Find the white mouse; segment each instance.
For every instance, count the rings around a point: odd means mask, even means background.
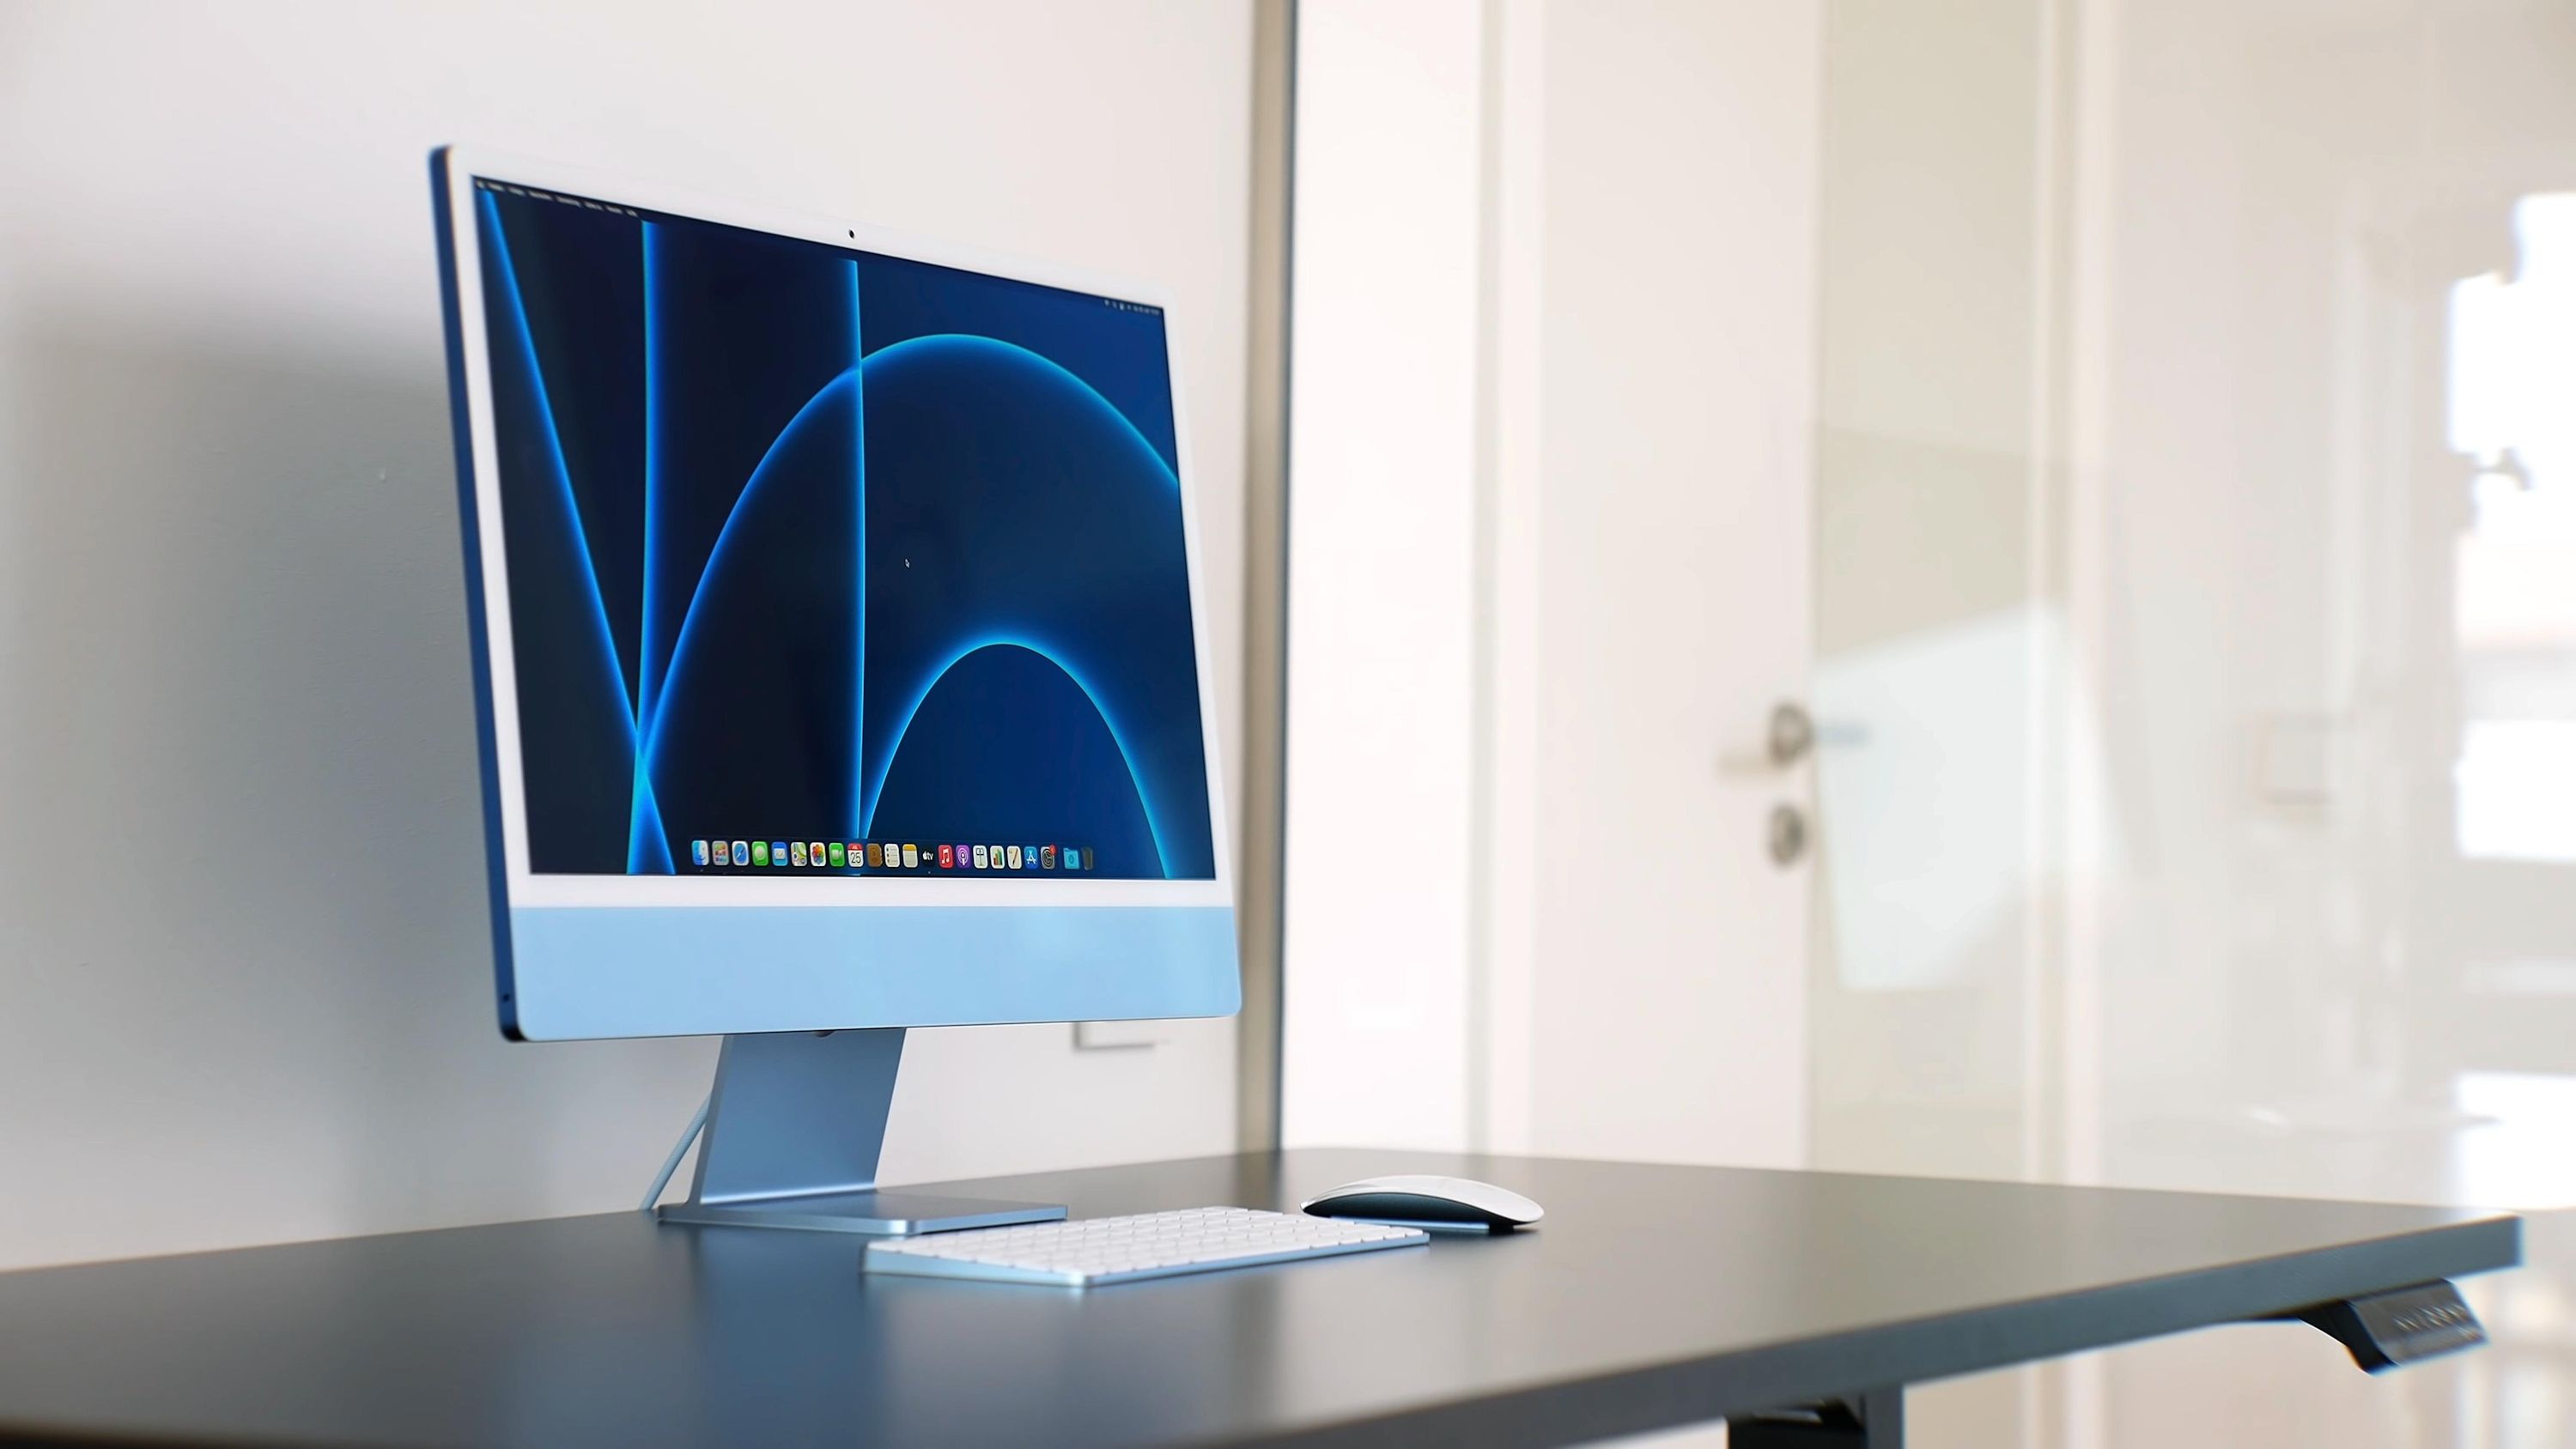
[[[1301,1204],[1303,1211],[1314,1216],[1365,1220],[1439,1231],[1507,1232],[1538,1222],[1545,1214],[1538,1203],[1516,1192],[1477,1180],[1436,1175],[1398,1175],[1360,1180],[1331,1190]]]

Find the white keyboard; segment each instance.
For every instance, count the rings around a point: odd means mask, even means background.
[[[1138,1215],[948,1232],[870,1242],[863,1257],[866,1271],[1067,1286],[1089,1286],[1422,1244],[1429,1240],[1422,1230],[1231,1207],[1210,1207]]]

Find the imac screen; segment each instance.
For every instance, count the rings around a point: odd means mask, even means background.
[[[1155,307],[478,178],[474,184],[528,858],[536,873],[982,876],[1208,879],[1214,856],[1164,315]]]

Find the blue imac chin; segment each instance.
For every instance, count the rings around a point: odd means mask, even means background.
[[[450,148],[432,157],[477,697],[501,1026],[514,1039],[726,1034],[693,1192],[666,1220],[889,1232],[1034,1220],[1061,1208],[919,1202],[875,1191],[873,1174],[906,1026],[1231,1014],[1240,976],[1191,521],[1164,307],[1144,289],[978,256],[826,219],[772,214]]]

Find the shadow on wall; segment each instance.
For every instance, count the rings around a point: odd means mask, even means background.
[[[0,606],[0,925],[9,967],[0,982],[0,1144],[20,1181],[53,1184],[49,1194],[0,1194],[0,1265],[600,1209],[627,1203],[703,1089],[711,1048],[696,1041],[512,1048],[497,1036],[445,381],[437,353],[335,356],[271,335],[200,347],[119,319],[54,312],[17,329],[9,363],[19,415],[0,461],[0,536],[12,555]]]

